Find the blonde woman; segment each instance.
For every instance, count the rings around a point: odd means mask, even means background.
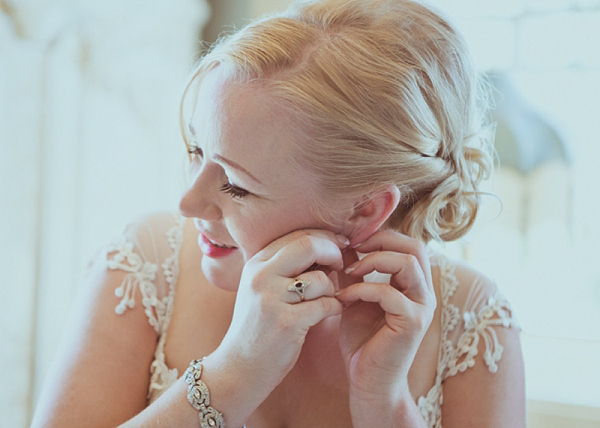
[[[491,280],[470,267],[429,250],[428,241],[450,241],[462,237],[473,224],[480,201],[479,182],[491,173],[492,150],[485,118],[485,97],[461,36],[444,18],[424,5],[406,0],[368,1],[327,1],[299,3],[282,14],[262,19],[219,41],[197,66],[182,101],[182,127],[190,156],[189,187],[180,200],[180,214],[158,213],[132,223],[119,238],[107,246],[90,271],[72,338],[46,386],[33,426],[280,427],[524,427],[524,377],[518,330],[509,305]]]

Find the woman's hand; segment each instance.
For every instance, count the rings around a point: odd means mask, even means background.
[[[241,389],[246,383],[252,386],[251,400],[256,400],[258,406],[283,379],[294,366],[298,358],[307,333],[311,327],[328,317],[341,314],[343,304],[334,297],[335,291],[334,284],[322,270],[307,271],[315,263],[328,269],[339,271],[343,268],[342,251],[349,243],[348,239],[323,230],[303,230],[293,232],[274,241],[254,256],[246,263],[242,274],[230,327],[218,349],[206,359],[205,366],[218,359],[220,367],[225,363],[227,368],[218,371],[236,375]],[[288,291],[295,278],[310,282],[304,293],[304,302],[297,293]]]
[[[417,240],[392,231],[381,231],[374,234],[355,250],[367,254],[361,261],[354,254],[355,262],[346,267],[346,275],[340,275],[340,290],[337,298],[347,306],[343,312],[340,328],[340,345],[346,364],[351,395],[362,401],[372,402],[384,400],[388,402],[391,397],[409,397],[407,376],[421,342],[432,320],[436,304],[429,263],[424,245]],[[389,284],[363,282],[363,276],[374,271],[391,275]],[[347,250],[346,262],[351,255]]]

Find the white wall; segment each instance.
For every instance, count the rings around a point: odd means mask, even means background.
[[[0,426],[21,427],[29,425],[33,403],[55,351],[85,265],[96,249],[121,228],[128,219],[154,209],[175,209],[181,189],[179,179],[185,151],[178,130],[178,99],[186,76],[193,64],[198,47],[196,40],[208,15],[208,6],[201,0],[168,1],[64,0],[49,2],[26,0],[11,2],[5,0],[0,3],[0,268],[3,274],[2,291],[4,305],[0,315],[2,338],[0,361],[4,374],[0,382]]]

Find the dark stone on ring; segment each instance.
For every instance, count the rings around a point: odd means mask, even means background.
[[[305,281],[298,278],[295,278],[292,283],[288,286],[287,290],[293,292],[294,292],[300,296],[301,302],[304,301],[304,292],[307,287],[308,287],[309,283],[308,281]]]

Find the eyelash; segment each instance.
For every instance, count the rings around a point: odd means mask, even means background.
[[[225,192],[226,193],[235,198],[244,199],[247,195],[248,197],[249,192],[246,190],[236,186],[228,182],[221,187],[221,191]]]
[[[232,184],[233,183],[227,182],[221,187],[221,191],[222,191],[228,194],[232,197],[242,199],[249,195],[248,191]],[[203,150],[196,146],[188,146],[187,150],[189,154],[198,156],[202,159],[203,153]]]

